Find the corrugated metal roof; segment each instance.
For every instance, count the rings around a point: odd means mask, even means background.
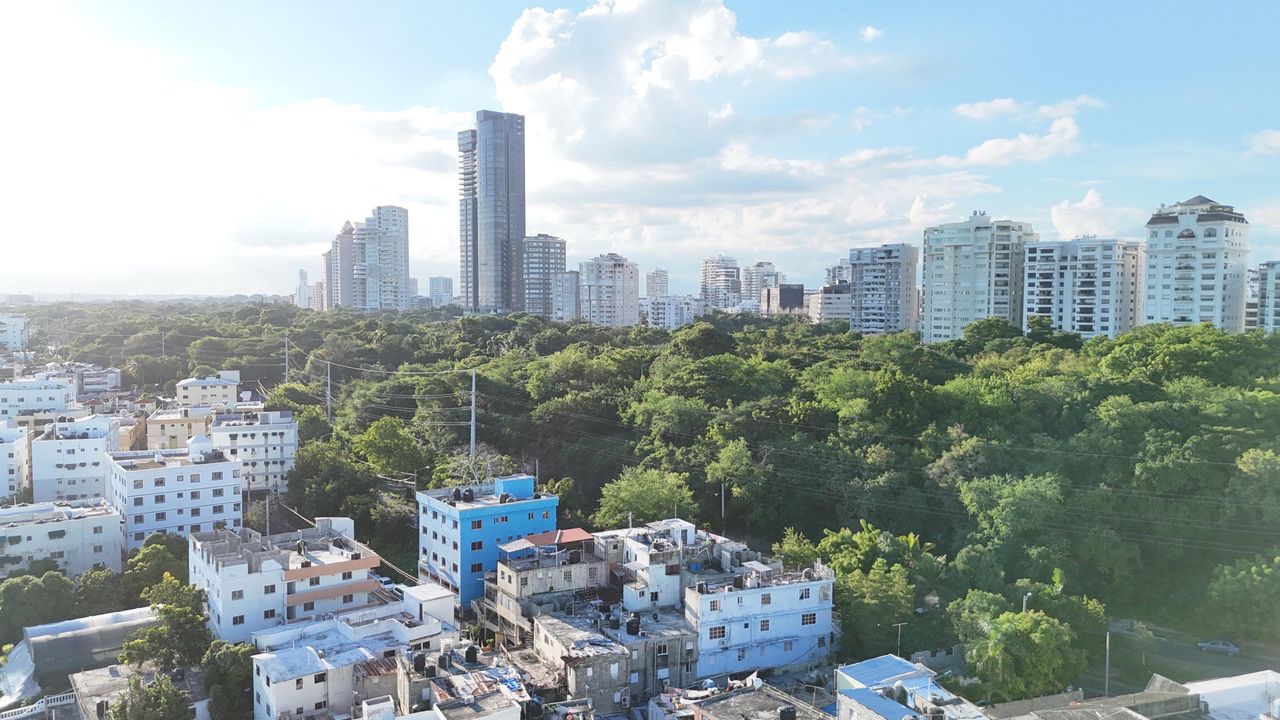
[[[888,680],[918,670],[913,664],[901,658],[891,654],[886,655],[862,661],[841,667],[838,671],[857,683],[867,687],[874,687]]]
[[[909,708],[874,691],[864,688],[841,690],[840,695],[850,699],[886,720],[901,720],[908,717],[919,718],[919,714]]]

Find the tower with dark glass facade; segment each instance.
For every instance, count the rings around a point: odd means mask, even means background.
[[[466,310],[473,312],[500,313],[524,309],[522,246],[525,235],[525,157],[524,116],[483,110],[476,113],[476,128],[460,132],[458,137],[460,206],[460,288]]]

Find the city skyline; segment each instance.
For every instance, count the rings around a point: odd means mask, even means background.
[[[759,2],[618,4],[610,10],[580,2],[553,13],[504,2],[479,11],[462,8],[318,8],[282,2],[249,29],[233,22],[237,14],[145,3],[109,9],[81,3],[5,6],[0,16],[8,25],[57,25],[55,38],[24,34],[0,52],[31,71],[0,78],[0,89],[27,98],[28,112],[0,118],[0,151],[12,162],[2,188],[15,238],[50,238],[67,252],[63,263],[41,263],[41,243],[21,242],[0,272],[0,287],[9,292],[155,294],[196,291],[177,270],[180,254],[200,253],[210,285],[197,294],[290,293],[299,268],[322,278],[319,258],[341,221],[382,203],[405,206],[415,218],[409,235],[412,277],[457,275],[456,135],[483,108],[527,115],[529,141],[527,234],[547,233],[567,240],[569,267],[603,252],[620,252],[645,270],[668,268],[672,293],[697,292],[699,257],[727,253],[745,264],[768,258],[793,281],[816,286],[832,259],[855,247],[919,242],[924,226],[963,220],[974,208],[1030,222],[1045,241],[1087,233],[1137,239],[1153,209],[1199,194],[1231,201],[1252,223],[1250,266],[1280,257],[1279,135],[1277,98],[1259,89],[1278,51],[1264,41],[1280,9],[1261,5],[1212,56],[1168,53],[1149,27],[1151,8],[1083,3],[1050,10],[1001,2],[976,8],[937,8],[925,18],[891,6],[774,8]],[[1019,52],[1018,67],[1008,66],[1008,47],[967,43],[981,28],[1014,28],[1023,47],[1073,48],[1066,29],[1088,26],[1093,43],[1070,64],[1058,52]],[[386,45],[334,72],[333,40],[348,28],[386,31]],[[1161,15],[1193,17],[1190,3],[1159,6]],[[244,41],[233,48],[206,39],[233,35]],[[631,62],[631,47],[649,47],[644,62]],[[277,38],[285,50],[253,40],[260,33]],[[83,122],[85,103],[106,110]],[[469,28],[469,39],[447,37],[459,25]]]

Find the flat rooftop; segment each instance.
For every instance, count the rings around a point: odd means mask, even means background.
[[[831,720],[829,716],[785,693],[767,685],[762,685],[757,688],[748,688],[718,695],[693,703],[705,714],[720,720],[777,720],[779,708],[783,706],[795,707],[797,720]]]
[[[273,560],[285,569],[301,568],[304,561],[316,566],[359,559],[379,558],[377,554],[365,545],[344,535],[321,519],[319,526],[297,531],[266,536],[249,528],[223,528],[199,532],[189,535],[196,551],[207,557],[209,562],[219,567],[233,565],[248,564],[251,572],[260,572],[264,561]]]
[[[535,624],[539,624],[556,639],[568,646],[566,662],[570,662],[569,658],[578,659],[602,655],[629,654],[629,651],[618,642],[597,629],[593,617],[553,614],[534,617]]]
[[[119,517],[118,512],[104,499],[97,499],[69,502],[48,502],[24,504],[0,508],[0,530],[8,527],[102,517]]]
[[[294,420],[293,411],[281,411],[277,412],[256,412],[222,413],[215,415],[212,427],[217,428],[256,427],[293,424]]]
[[[484,717],[508,708],[517,707],[523,702],[528,701],[529,697],[516,672],[509,668],[487,668],[479,671],[438,676],[430,681],[435,702],[441,713],[447,718],[462,720]]]
[[[148,684],[158,675],[154,669],[146,666],[140,669],[127,665],[112,665],[107,667],[79,672],[72,674],[68,678],[78,701],[82,708],[93,708],[99,700],[105,700],[114,705],[114,699],[127,690],[129,679],[138,674]],[[204,687],[203,672],[197,668],[185,669],[185,678],[173,680],[173,684],[187,695],[189,702],[194,703],[208,699],[208,695]]]
[[[188,408],[164,408],[158,409],[150,416],[150,420],[155,421],[173,421],[189,419],[200,419],[205,418],[213,414],[213,409],[208,406],[197,406]]]
[[[529,476],[511,476],[507,478],[498,478],[495,483],[418,491],[419,498],[428,498],[433,501],[450,505],[461,510],[531,502],[542,502],[549,499],[556,499],[555,495],[535,490],[530,497],[520,497],[508,496],[504,503],[502,495],[497,489],[498,483],[504,480],[520,480],[526,478],[530,481],[534,479]],[[466,499],[469,490],[471,499]]]
[[[241,461],[229,459],[220,449],[204,453],[202,462],[194,462],[187,448],[167,450],[123,451],[106,453],[108,459],[126,471],[141,471],[232,462],[239,466]]]

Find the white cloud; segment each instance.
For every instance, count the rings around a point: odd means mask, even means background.
[[[943,165],[1006,165],[1019,162],[1039,162],[1058,156],[1074,154],[1082,147],[1079,141],[1079,128],[1073,118],[1061,118],[1054,121],[1046,134],[1040,135],[1023,133],[1011,138],[997,138],[988,140],[969,150],[963,159],[943,158]]]
[[[871,26],[867,26],[862,29],[861,36],[863,41],[869,43],[881,37],[884,33],[884,29]]]
[[[1019,113],[1024,111],[1029,107],[1029,103],[1021,102],[1011,98],[998,98],[995,99],[957,105],[953,109],[956,114],[970,119],[985,120],[1002,115]]]
[[[1267,129],[1249,137],[1250,153],[1256,155],[1265,155],[1280,154],[1280,130]]]
[[[734,110],[732,103],[727,100],[722,107],[718,110],[711,111],[709,114],[709,120],[712,122],[716,122],[725,120],[733,116]]]
[[[915,197],[906,215],[910,227],[919,229],[940,223],[955,217],[955,202],[933,202],[928,194],[922,194]]]
[[[1098,190],[1090,188],[1079,202],[1064,200],[1050,208],[1050,218],[1062,239],[1068,239],[1083,235],[1096,235],[1105,237],[1132,236],[1134,228],[1141,228],[1145,214],[1140,209],[1128,207],[1117,207],[1107,205]]]
[[[1075,98],[1066,100],[1050,105],[1041,105],[1037,110],[1038,115],[1045,118],[1053,118],[1074,117],[1082,108],[1106,108],[1105,102],[1083,94]]]

